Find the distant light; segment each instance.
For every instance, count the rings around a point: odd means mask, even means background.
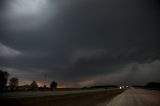
[[[122,87],[118,87],[121,89],[122,89]]]

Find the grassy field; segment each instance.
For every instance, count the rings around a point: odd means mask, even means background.
[[[100,88],[96,89],[98,88],[94,89],[72,89],[74,90],[69,89],[65,89],[61,90],[57,89],[56,90],[40,91],[39,90],[33,91],[25,91],[24,93],[24,91],[8,92],[0,93],[0,98],[19,98],[30,97],[34,97],[47,96],[62,95],[71,94],[84,93],[95,92],[104,91],[108,90],[107,91],[111,90],[115,90],[117,88],[108,89]]]
[[[0,105],[3,106],[96,106],[96,104],[104,102],[108,102],[109,101],[114,97],[119,94],[123,92],[125,90],[120,90],[116,89],[118,90],[109,90],[93,92],[77,93],[73,94],[59,95],[50,96],[40,97],[33,97],[17,98],[4,98],[0,99]]]

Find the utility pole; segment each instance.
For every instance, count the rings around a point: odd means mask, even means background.
[[[44,88],[46,88],[46,73],[45,72],[43,73],[44,79]]]

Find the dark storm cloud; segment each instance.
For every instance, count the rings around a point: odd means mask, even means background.
[[[159,40],[160,30],[159,32],[160,24],[159,20],[160,16],[160,4],[158,0],[141,0],[143,1],[136,0],[104,0],[100,1],[94,0],[68,0],[70,1],[63,0],[57,1],[53,0],[55,1],[50,1],[50,6],[56,6],[53,11],[49,10],[47,14],[42,12],[37,15],[33,17],[31,16],[27,21],[20,24],[19,18],[15,18],[14,22],[10,22],[11,20],[4,19],[0,18],[1,22],[0,35],[0,43],[21,53],[21,55],[12,58],[8,57],[3,57],[3,62],[2,66],[15,68],[24,70],[29,69],[34,69],[49,70],[49,78],[54,78],[61,81],[65,80],[66,82],[83,81],[97,76],[115,73],[119,73],[119,70],[123,71],[126,66],[133,63],[142,64],[149,64],[155,61],[160,59],[159,52],[160,54]],[[34,22],[34,27],[32,27],[32,18],[40,21]],[[39,18],[39,14],[45,16],[45,18]],[[43,24],[39,24],[42,20]],[[13,24],[13,28],[9,27]],[[34,70],[27,70],[28,72]],[[21,26],[23,27],[21,30]],[[27,27],[30,26],[31,28]]]
[[[113,73],[119,72],[119,69],[123,68],[125,65],[133,63],[139,63],[137,64],[146,63],[151,63],[156,60],[159,59],[160,59],[159,53],[160,53],[159,51],[148,51],[129,49],[127,50],[123,49],[118,50],[114,50],[110,52],[106,53],[102,52],[102,54],[100,54],[97,52],[99,54],[94,55],[93,56],[91,51],[91,53],[86,55],[78,56],[66,71],[65,75],[69,75],[73,76],[71,79],[75,78],[75,80],[78,79],[82,78],[87,79],[89,75],[90,76],[102,75],[108,73],[108,74]]]

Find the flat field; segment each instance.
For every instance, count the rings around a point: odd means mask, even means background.
[[[13,95],[16,95],[16,91],[15,93],[8,93],[1,95],[0,104],[2,106],[98,106],[96,105],[104,102],[108,102],[117,95],[123,92],[125,90],[120,90],[116,89],[112,90],[107,90],[103,89],[105,90],[98,90],[92,91],[94,90],[82,91],[71,91],[67,93],[64,91],[58,91],[60,92],[56,94],[51,96],[52,95],[48,95],[50,93],[48,92],[30,92],[26,92],[25,94],[29,93],[29,97],[28,94],[25,98],[25,96],[22,92],[23,96],[21,96],[13,97]],[[42,94],[40,95],[36,95],[34,94],[38,94],[40,93]],[[44,93],[48,94],[46,95],[41,95]],[[9,94],[12,94],[12,96],[10,98]],[[63,93],[60,93],[61,92]],[[8,96],[5,96],[6,95]]]

